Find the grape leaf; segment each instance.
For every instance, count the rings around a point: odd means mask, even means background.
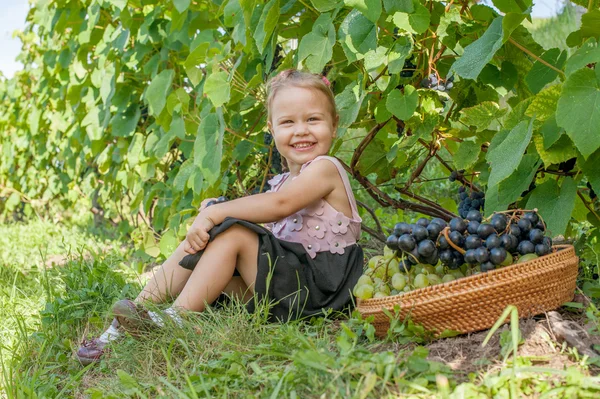
[[[596,9],[589,11],[581,17],[581,29],[580,27],[581,36],[585,38],[588,37],[595,37],[597,40],[600,36],[600,10]]]
[[[191,159],[187,159],[179,168],[179,170],[173,182],[173,187],[175,192],[183,192],[190,177],[194,171],[196,167]]]
[[[459,146],[453,158],[456,169],[469,169],[477,160],[481,151],[481,145],[475,142],[471,141],[463,141]]]
[[[565,72],[568,77],[574,72],[584,67],[588,64],[593,63],[600,62],[600,46],[595,38],[590,38],[569,58],[566,64]]]
[[[140,155],[143,156],[143,150],[145,138],[141,133],[135,133],[131,141],[126,155],[127,161],[128,166],[131,168],[135,167],[138,163],[140,159]]]
[[[314,7],[320,12],[326,12],[335,9],[341,2],[341,0],[310,0]]]
[[[389,181],[391,178],[391,168],[386,156],[387,152],[382,141],[375,139],[366,147],[358,163],[358,168],[362,175],[366,176],[372,173],[376,173],[378,177],[377,177],[376,181],[378,184],[382,182]]]
[[[525,150],[529,144],[532,135],[533,127],[533,119],[532,119],[527,127],[527,121],[522,121],[514,127],[506,137],[498,144],[494,146],[490,145],[486,158],[491,165],[491,170],[488,185],[491,186],[498,184],[512,174],[520,163]]]
[[[119,112],[115,114],[112,118],[110,123],[112,127],[112,135],[120,137],[128,137],[134,133],[141,115],[141,112],[137,104],[132,104],[123,112]]]
[[[498,120],[500,118],[506,113],[507,109],[501,109],[497,103],[489,101],[485,101],[475,106],[468,108],[463,108],[460,113],[461,113],[460,121],[469,126],[473,126],[477,127],[477,131],[485,130],[494,120]]]
[[[575,181],[570,177],[565,177],[560,188],[557,182],[553,179],[548,180],[534,189],[527,203],[527,209],[533,209],[537,208],[540,214],[546,223],[547,229],[552,236],[560,235],[564,233],[571,216],[575,203],[577,188]]]
[[[377,26],[360,13],[358,10],[352,10],[346,17],[340,26],[338,33],[338,39],[349,62],[353,62],[364,57],[369,50],[376,49],[377,45]]]
[[[303,61],[311,72],[318,73],[322,71],[324,66],[330,61],[333,54],[333,47],[335,43],[336,36],[331,17],[329,13],[325,13],[320,15],[313,25],[313,30],[303,37],[298,48],[298,63]]]
[[[360,82],[353,82],[346,86],[342,93],[338,94],[335,98],[336,103],[340,117],[339,124],[339,128],[346,128],[352,124],[356,120],[361,106],[366,94],[361,87]]]
[[[262,55],[278,22],[280,13],[279,0],[270,0],[265,6],[262,11],[262,13],[254,32],[254,38],[258,49]]]
[[[532,4],[532,0],[493,0],[493,4],[499,10],[504,13],[521,13],[526,11]]]
[[[596,193],[600,193],[600,150],[597,150],[594,154],[584,161],[578,160],[577,164],[579,165],[582,171],[587,178]]]
[[[190,5],[191,0],[173,0],[173,3],[175,7],[179,13],[182,13],[188,9]]]
[[[419,98],[418,93],[414,87],[410,85],[405,85],[403,94],[399,89],[395,89],[387,96],[386,105],[389,111],[398,118],[402,120],[407,120],[412,116],[418,104]]]
[[[171,86],[174,75],[174,71],[170,69],[167,69],[162,71],[152,79],[152,81],[146,90],[145,97],[148,103],[150,115],[157,116],[161,113],[166,103],[166,98]]]
[[[491,60],[494,55],[502,45],[503,30],[502,25],[502,17],[496,17],[493,21],[483,35],[477,40],[466,47],[462,56],[452,65],[451,70],[461,77],[468,79],[476,79],[479,74],[485,65]]]
[[[174,231],[175,230],[169,230],[163,234],[159,242],[160,253],[166,257],[171,256],[179,244],[179,241]]]
[[[398,11],[402,12],[411,13],[414,11],[414,4],[412,0],[383,0],[383,2],[385,9],[388,14],[392,14]]]
[[[412,52],[413,44],[409,36],[400,36],[396,41],[391,49],[388,54],[388,69],[389,73],[394,74],[400,73],[404,67],[404,63],[406,59]]]
[[[429,26],[431,16],[429,10],[420,3],[416,1],[416,8],[412,13],[396,12],[393,17],[394,24],[399,28],[404,30],[409,33],[418,34],[425,32]]]
[[[538,61],[537,60],[525,78],[527,85],[534,94],[538,93],[545,85],[555,80],[558,75],[558,72],[550,68]],[[540,58],[552,65],[561,70],[565,63],[567,55],[566,51],[561,52],[558,48],[554,48],[545,52]]]
[[[577,71],[571,74],[567,79],[563,87],[562,94],[558,101],[556,116],[556,120],[558,125],[564,128],[569,136],[586,159],[600,147],[600,83],[598,78],[594,71],[586,68]]]
[[[503,34],[503,43],[505,43],[510,37],[513,32],[521,25],[522,21],[528,16],[525,14],[510,12],[505,15],[502,22]]]
[[[217,108],[228,102],[230,98],[230,86],[228,80],[228,74],[222,70],[218,72],[214,72],[208,76],[204,85],[204,94],[206,94],[216,108]]]
[[[544,89],[535,96],[525,112],[526,115],[531,117],[535,115],[536,119],[543,121],[551,117],[555,113],[558,101],[560,97],[562,88],[560,84],[557,84]]]
[[[566,135],[562,135],[550,148],[546,149],[544,147],[544,138],[537,133],[533,138],[536,148],[546,167],[552,164],[558,164],[572,158],[577,157],[577,152],[571,140]]]
[[[351,8],[355,9],[359,11],[368,19],[374,23],[377,23],[382,11],[381,0],[344,0],[345,5]]]
[[[547,149],[559,139],[564,132],[565,132],[563,128],[558,127],[555,115],[553,115],[548,118],[540,128],[540,133],[542,134],[543,138],[544,149]]]
[[[194,161],[195,165],[199,166],[206,180],[212,185],[217,181],[220,175],[220,167],[222,158],[224,130],[225,126],[222,122],[222,116],[215,113],[210,113],[202,119],[198,129],[198,133],[194,145]]]

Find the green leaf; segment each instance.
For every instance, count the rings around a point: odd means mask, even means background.
[[[520,26],[522,22],[528,15],[524,14],[510,12],[505,15],[502,22],[503,34],[503,43],[505,43],[510,37],[513,32]]]
[[[386,105],[389,111],[398,118],[402,120],[407,120],[412,116],[418,104],[419,98],[418,93],[414,87],[410,85],[405,85],[403,94],[399,89],[394,89],[388,96],[386,103]]]
[[[563,87],[562,94],[558,102],[556,114],[556,120],[558,125],[564,128],[569,136],[573,141],[578,149],[586,159],[600,147],[600,86],[597,75],[590,69],[585,68],[572,73],[567,79]]]
[[[340,26],[338,33],[338,39],[349,62],[353,62],[364,57],[369,50],[375,50],[377,46],[377,26],[360,13],[358,10],[352,10],[346,17]]]
[[[182,13],[188,9],[190,5],[191,0],[173,0],[173,3],[175,7],[179,13]]]
[[[520,163],[525,150],[529,144],[532,135],[533,127],[533,118],[528,125],[526,121],[522,121],[510,131],[510,133],[498,144],[494,146],[490,145],[486,158],[491,165],[491,170],[488,185],[490,187],[498,184],[512,174],[516,170]]]
[[[502,211],[507,209],[509,205],[518,200],[521,195],[529,186],[542,162],[540,158],[535,154],[524,154],[518,167],[512,174],[499,184],[489,186],[485,194],[485,205],[486,215],[489,215],[496,211]]]
[[[477,127],[477,131],[485,130],[493,121],[498,120],[506,113],[507,109],[500,109],[499,105],[495,102],[485,101],[475,106],[467,108],[463,108],[460,112],[461,114],[460,121],[469,126],[473,126]]]
[[[391,49],[388,54],[388,70],[390,74],[396,74],[400,73],[403,69],[406,58],[412,53],[413,44],[410,36],[405,36],[403,35],[398,38]]]
[[[314,7],[320,12],[326,12],[334,9],[338,7],[338,6],[341,2],[341,0],[310,0]]]
[[[598,150],[584,162],[578,162],[582,171],[587,178],[596,193],[600,193],[600,150]]]
[[[133,138],[128,149],[126,157],[127,157],[127,163],[131,169],[132,168],[135,167],[138,163],[144,147],[145,137],[140,133],[136,133]]]
[[[208,97],[216,108],[217,108],[228,102],[230,98],[230,85],[228,81],[228,74],[222,70],[218,72],[214,72],[208,76],[204,85],[204,92]]]
[[[414,12],[408,14],[404,12],[396,12],[393,16],[393,22],[397,27],[406,31],[407,32],[415,34],[420,34],[426,31],[429,26],[431,16],[428,9],[418,2],[415,2],[416,6]]]
[[[595,37],[596,39],[600,38],[600,10],[596,9],[597,10],[591,10],[589,11],[581,17],[581,29],[580,27],[581,36],[585,38],[588,37]]]
[[[222,158],[224,130],[225,126],[222,122],[222,117],[214,113],[210,113],[202,119],[198,129],[198,133],[194,145],[194,161],[195,165],[199,166],[206,180],[212,185],[217,181],[220,175],[220,167]]]
[[[571,140],[565,135],[561,136],[550,148],[546,149],[544,147],[544,138],[540,135],[535,134],[533,138],[538,153],[545,165],[547,167],[553,164],[558,164],[572,158],[577,157],[577,152]]]
[[[570,177],[565,177],[560,188],[557,183],[553,178],[536,187],[532,192],[527,204],[527,209],[532,209],[536,208],[546,223],[547,229],[552,236],[560,235],[564,233],[571,216],[575,203],[577,188],[575,181]]]
[[[344,91],[336,96],[335,100],[340,117],[339,124],[339,128],[348,128],[356,119],[363,101],[366,95],[358,82],[353,82],[345,87]]]
[[[179,167],[179,170],[173,182],[173,187],[175,192],[183,192],[190,177],[196,168],[192,160],[188,159]]]
[[[600,46],[595,38],[590,38],[569,58],[566,64],[565,72],[567,76],[569,76],[576,71],[584,67],[589,64],[594,63],[600,62]]]
[[[368,19],[374,23],[377,23],[382,11],[381,0],[344,0],[345,5],[351,8],[355,9],[359,11]]]
[[[531,103],[528,107],[525,114],[531,117],[535,115],[536,119],[544,121],[551,117],[556,111],[557,103],[560,97],[562,86],[558,84],[546,88],[537,94],[533,99]]]
[[[161,113],[166,103],[167,94],[170,90],[175,71],[169,69],[161,71],[158,75],[156,75],[146,90],[145,97],[148,103],[150,115],[157,116]]]
[[[391,180],[391,168],[386,156],[387,152],[382,141],[375,139],[365,149],[362,156],[361,156],[358,164],[358,168],[362,175],[367,176],[372,173],[377,173],[377,183],[379,183]]]
[[[174,253],[177,248],[179,244],[179,240],[175,234],[174,230],[169,230],[162,235],[159,244],[161,254],[168,258],[172,254]]]
[[[254,38],[258,49],[262,55],[279,20],[280,11],[279,0],[270,0],[265,6],[262,12],[261,16],[254,33]]]
[[[385,9],[388,14],[392,14],[396,12],[400,12],[411,13],[414,11],[414,5],[412,0],[383,0],[383,2]]]
[[[544,149],[547,149],[555,143],[561,136],[566,131],[562,128],[558,127],[555,115],[553,115],[548,118],[540,128],[540,132],[543,137],[543,141]]]
[[[493,4],[499,10],[504,13],[521,13],[526,11],[532,4],[532,0],[493,0]]]
[[[452,65],[451,70],[461,77],[468,79],[476,79],[483,68],[492,58],[502,45],[502,17],[496,17],[493,21],[483,35],[477,40],[466,47],[462,56]]]
[[[335,30],[329,13],[325,13],[320,15],[318,19],[314,23],[312,31],[303,37],[298,48],[298,63],[303,61],[310,71],[314,73],[320,73],[326,64],[330,61],[333,54],[333,48],[336,38]]]
[[[110,123],[112,127],[112,136],[125,137],[131,136],[134,133],[140,118],[141,114],[140,108],[136,104],[132,104],[123,112],[119,112],[115,114],[112,118]]]
[[[534,94],[539,92],[547,84],[555,80],[558,75],[558,72],[550,68],[537,60],[525,78],[525,80],[529,88]],[[562,69],[565,63],[567,54],[566,51],[561,52],[558,48],[554,48],[545,52],[540,58],[559,69]]]
[[[481,145],[475,142],[471,141],[463,141],[459,146],[453,158],[456,169],[469,169],[478,159],[481,152]]]

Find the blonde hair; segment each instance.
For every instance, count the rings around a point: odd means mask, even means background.
[[[267,118],[271,122],[271,110],[272,104],[279,90],[285,87],[292,86],[296,87],[311,88],[320,91],[326,96],[331,108],[331,115],[334,122],[337,120],[338,114],[333,93],[329,86],[329,81],[323,76],[293,69],[289,69],[281,72],[267,82]]]

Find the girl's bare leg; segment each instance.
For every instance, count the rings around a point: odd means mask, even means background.
[[[257,270],[258,246],[258,237],[256,233],[240,225],[234,225],[219,235],[208,245],[199,261],[173,306],[193,311],[203,311],[207,304],[212,303],[227,287],[232,288],[232,276],[236,266],[246,287],[253,293]],[[243,289],[238,283],[237,290]]]

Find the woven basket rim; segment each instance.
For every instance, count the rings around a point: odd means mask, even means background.
[[[464,286],[471,282],[476,282],[484,278],[488,279],[498,275],[507,273],[514,270],[526,269],[534,263],[539,263],[540,261],[549,260],[560,252],[574,250],[573,245],[567,244],[553,245],[556,250],[550,254],[539,257],[523,263],[517,263],[483,273],[462,277],[458,279],[447,282],[413,290],[408,292],[395,295],[387,296],[383,298],[372,298],[364,300],[360,299],[357,300],[357,308],[364,306],[368,307],[382,305],[380,306],[401,304],[403,296],[408,295],[418,297],[424,297],[431,296],[432,293],[438,292],[450,287],[459,285]],[[474,287],[469,289],[463,289],[462,291],[453,293],[447,295],[462,295],[466,292],[476,292],[484,287]],[[418,302],[423,304],[440,299],[434,297],[420,302]],[[500,281],[496,284],[500,286],[504,283],[510,283],[511,279],[504,281]],[[556,267],[565,262],[563,260],[552,265]],[[534,272],[526,274],[540,274]],[[414,304],[414,300],[408,299],[410,301]]]

